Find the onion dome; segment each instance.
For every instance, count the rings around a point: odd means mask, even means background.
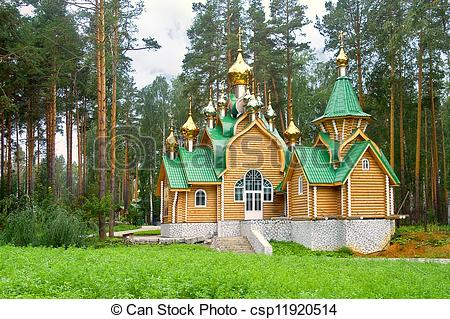
[[[231,86],[242,85],[247,85],[250,81],[252,74],[252,69],[244,60],[242,53],[243,51],[241,45],[241,30],[239,27],[238,38],[239,46],[238,53],[236,59],[234,63],[230,68],[228,72],[228,79]]]
[[[174,132],[173,127],[171,127],[169,136],[165,139],[167,149],[171,150],[171,151],[175,150],[178,145],[177,140],[174,135]]]
[[[268,100],[268,105],[266,111],[266,116],[269,121],[273,121],[276,117],[276,113],[273,108],[271,102],[271,94],[270,90],[268,94],[269,96]]]
[[[344,50],[344,36],[345,34],[341,31],[339,35],[340,45],[339,51],[338,54],[336,61],[336,63],[339,68],[344,67],[342,68],[346,68],[348,65],[349,60],[347,55]]]
[[[291,116],[290,122],[288,127],[283,134],[285,138],[288,142],[290,145],[295,144],[299,139],[301,135],[301,133],[297,126],[296,126],[292,117]]]
[[[256,112],[259,108],[259,104],[257,100],[253,94],[251,94],[248,102],[246,106],[248,110],[252,112]]]
[[[192,117],[192,97],[190,97],[189,100],[189,105],[190,109],[189,111],[188,118],[181,128],[181,132],[186,139],[191,139],[195,138],[198,134],[199,133],[199,129],[195,123]]]
[[[212,100],[212,87],[210,87],[209,100],[208,105],[204,107],[203,112],[203,113],[207,118],[211,118],[215,116],[217,113]]]
[[[225,94],[222,89],[221,95],[217,102],[218,108],[220,109],[225,108],[227,104],[227,100],[226,99]]]

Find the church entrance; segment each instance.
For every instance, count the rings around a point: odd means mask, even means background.
[[[246,173],[245,178],[245,220],[256,219],[263,219],[263,207],[262,203],[263,185],[263,180],[262,175],[259,171],[255,170],[251,170]]]

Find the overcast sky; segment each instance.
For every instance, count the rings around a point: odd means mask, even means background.
[[[136,23],[139,31],[135,38],[141,39],[150,36],[155,38],[162,48],[154,52],[144,51],[137,51],[129,53],[129,57],[133,60],[132,64],[134,71],[134,76],[137,87],[141,88],[149,84],[159,75],[172,78],[181,72],[182,61],[189,44],[187,37],[186,32],[190,25],[194,16],[192,12],[192,3],[200,0],[144,0],[145,7],[144,12],[139,18]],[[299,0],[299,2],[308,6],[306,15],[313,22],[304,28],[305,38],[302,42],[307,41],[311,43],[311,47],[315,49],[319,57],[322,56],[324,40],[318,31],[314,28],[314,24],[316,15],[321,16],[325,13],[325,0]],[[65,136],[57,133],[56,142],[56,149],[57,155],[66,155],[66,141]],[[73,151],[75,155],[77,151],[76,134],[74,132]],[[269,0],[263,0],[266,10],[266,16],[268,12]]]
[[[144,38],[150,36],[154,37],[162,47],[157,52],[141,51],[130,52],[129,56],[133,61],[134,74],[136,85],[140,88],[152,82],[156,76],[161,75],[171,78],[175,76],[181,72],[182,61],[189,44],[186,33],[187,30],[191,24],[194,16],[191,9],[192,3],[199,1],[185,0],[145,0],[145,11],[136,23],[139,30],[138,39]],[[324,4],[326,0],[313,0],[315,1],[300,0],[300,3],[308,5],[308,9],[306,13],[309,19],[313,22],[303,29],[306,34],[305,41],[310,42],[312,47],[319,53],[323,53],[324,39],[314,27],[314,24],[316,15],[322,16],[325,11]],[[269,0],[262,0],[268,13]]]

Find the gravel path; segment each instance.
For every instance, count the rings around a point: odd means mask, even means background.
[[[131,230],[124,231],[114,232],[114,236],[117,237],[121,237],[125,234],[133,233],[141,231],[152,230],[160,230],[160,226],[155,226],[145,225],[140,228]]]

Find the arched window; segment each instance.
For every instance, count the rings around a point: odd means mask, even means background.
[[[303,176],[299,176],[298,181],[298,195],[302,195],[303,193]]]
[[[243,201],[244,199],[244,181],[242,178],[235,183],[235,187],[234,200],[237,201]]]
[[[248,191],[261,191],[262,189],[262,176],[260,172],[256,170],[250,170],[246,173],[245,178],[245,190]]]
[[[368,159],[364,158],[363,160],[362,158],[362,170],[366,171],[370,170],[370,163]]]
[[[266,179],[264,179],[263,186],[263,201],[268,202],[272,202],[273,200],[273,189],[272,185],[270,181]]]
[[[206,207],[207,198],[206,197],[206,193],[204,190],[200,189],[195,192],[195,207]]]

